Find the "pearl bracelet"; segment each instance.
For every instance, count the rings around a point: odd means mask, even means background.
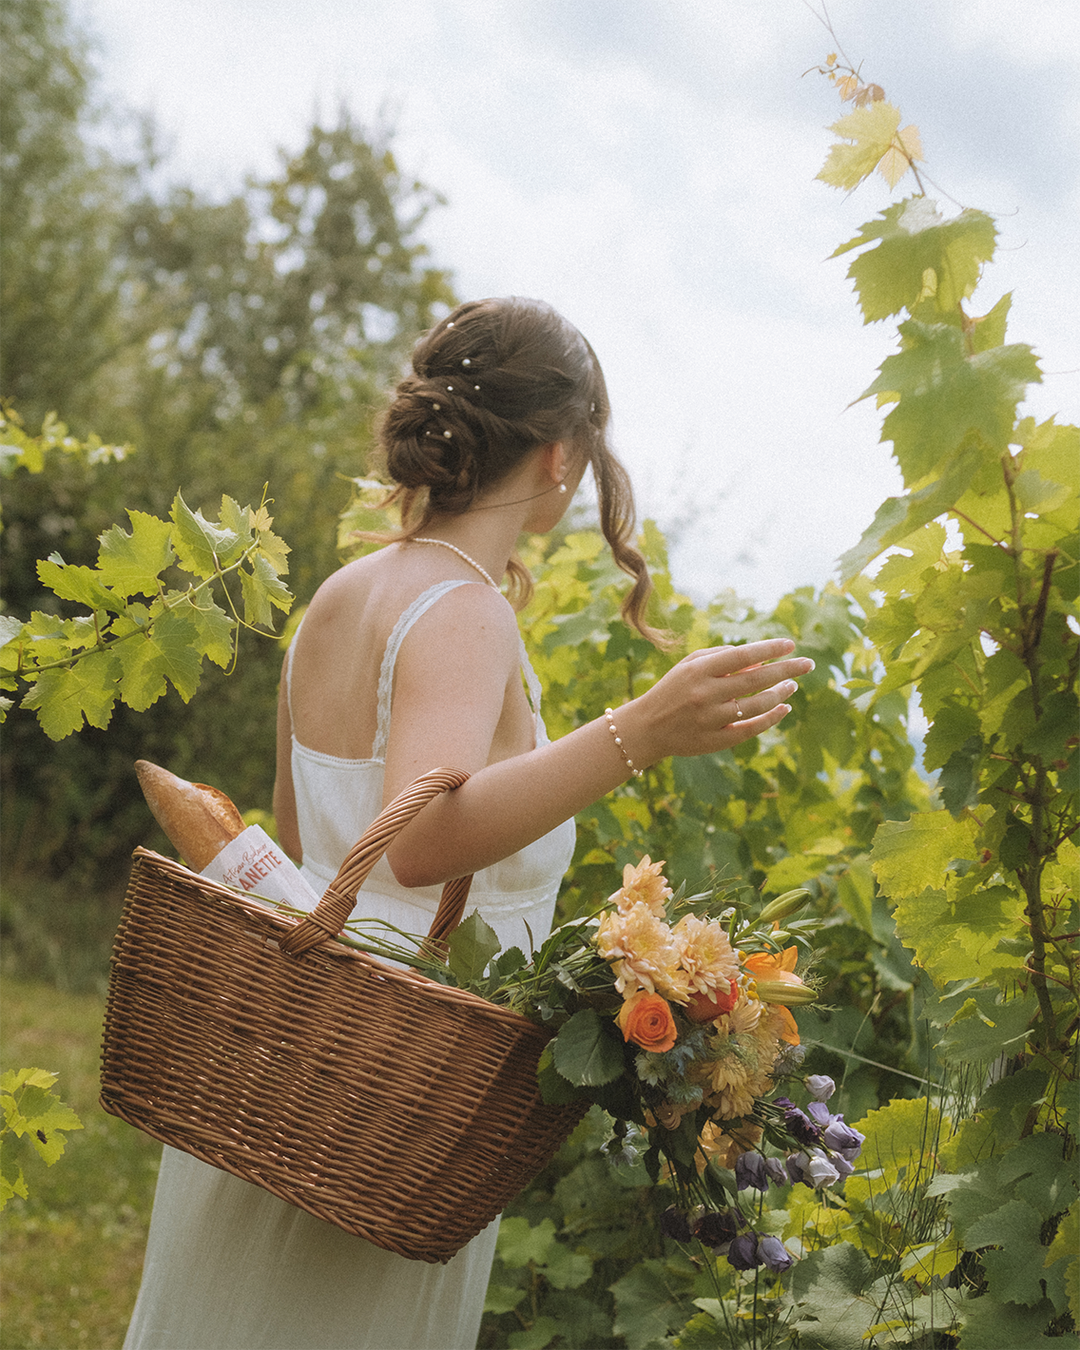
[[[609,731],[613,738],[614,742],[631,773],[636,779],[643,776],[643,770],[635,767],[631,759],[624,749],[622,740],[617,731],[613,716],[613,711],[610,707],[605,709],[604,715],[607,721]]]

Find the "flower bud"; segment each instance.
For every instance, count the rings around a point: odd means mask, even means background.
[[[786,1129],[792,1138],[801,1145],[808,1146],[816,1144],[821,1140],[821,1128],[799,1109],[792,1107],[785,1112],[784,1123]]]
[[[793,1257],[780,1240],[774,1236],[764,1235],[759,1238],[757,1249],[757,1256],[770,1272],[778,1274],[783,1273],[793,1265]]]
[[[826,1155],[817,1150],[811,1150],[804,1171],[809,1178],[808,1182],[814,1189],[818,1189],[836,1184],[840,1179],[840,1172]]]
[[[826,1075],[809,1075],[805,1081],[805,1085],[812,1099],[821,1102],[825,1102],[834,1094],[836,1087],[834,1080]]]
[[[749,1151],[739,1155],[735,1161],[734,1170],[737,1189],[741,1191],[749,1187],[765,1193],[768,1188],[769,1177],[765,1164],[765,1159],[758,1151]]]
[[[803,888],[799,888],[787,892],[768,903],[761,912],[759,916],[759,922],[767,924],[789,917],[802,908],[810,897],[810,890]]]
[[[776,1157],[771,1156],[765,1158],[764,1164],[766,1172],[776,1186],[783,1186],[789,1183],[790,1178],[783,1161]]]
[[[745,1222],[741,1213],[736,1207],[718,1211],[706,1211],[693,1221],[692,1230],[695,1237],[705,1245],[715,1249],[731,1241]]]
[[[778,980],[755,980],[754,992],[756,997],[763,1002],[788,1006],[801,1006],[810,1004],[816,1001],[817,995],[815,990],[801,983],[790,983]]]
[[[666,1236],[678,1242],[683,1243],[689,1242],[692,1235],[690,1223],[687,1212],[675,1206],[669,1206],[660,1216],[659,1224],[661,1232]]]
[[[849,1126],[839,1117],[835,1117],[824,1131],[823,1141],[828,1148],[841,1152],[851,1160],[859,1156],[865,1135]]]
[[[734,1269],[741,1270],[747,1270],[754,1269],[762,1263],[758,1255],[758,1239],[756,1233],[748,1232],[739,1235],[732,1241],[727,1253],[727,1260]]]

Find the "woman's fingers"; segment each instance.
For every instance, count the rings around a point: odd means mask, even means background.
[[[670,754],[691,756],[739,744],[775,726],[791,709],[788,701],[797,690],[797,680],[815,668],[810,658],[793,656],[794,641],[780,637],[733,647],[708,648],[691,654],[671,670],[635,707],[647,712],[645,724],[635,732],[632,719],[623,734],[638,735],[640,752],[633,757],[649,763]]]
[[[689,655],[685,660],[705,660],[710,674],[719,676],[728,675],[789,656],[795,649],[795,642],[787,637],[757,641],[738,646],[722,646],[700,650]]]
[[[731,697],[730,706],[723,710],[729,725],[741,725],[766,715],[796,692],[798,686],[794,680],[790,679],[780,682],[763,691],[740,697]]]
[[[757,716],[749,717],[730,723],[723,734],[726,744],[724,748],[728,748],[759,735],[781,721],[792,710],[786,702],[779,702],[765,712]]]

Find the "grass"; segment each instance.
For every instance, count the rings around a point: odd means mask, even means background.
[[[100,994],[61,991],[54,984],[8,975],[0,989],[0,1060],[4,1068],[39,1067],[59,1074],[56,1092],[79,1114],[85,1128],[69,1135],[67,1151],[52,1168],[27,1169],[28,1199],[11,1201],[3,1213],[2,1293],[0,1297],[0,1347],[4,1350],[79,1350],[111,1350],[122,1345],[138,1286],[161,1145],[105,1112],[98,1105],[98,1061],[104,1001]]]

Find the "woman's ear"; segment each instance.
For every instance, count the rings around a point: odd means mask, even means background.
[[[564,443],[559,441],[542,447],[542,463],[546,474],[554,485],[560,483],[565,479],[569,470],[569,460]]]

